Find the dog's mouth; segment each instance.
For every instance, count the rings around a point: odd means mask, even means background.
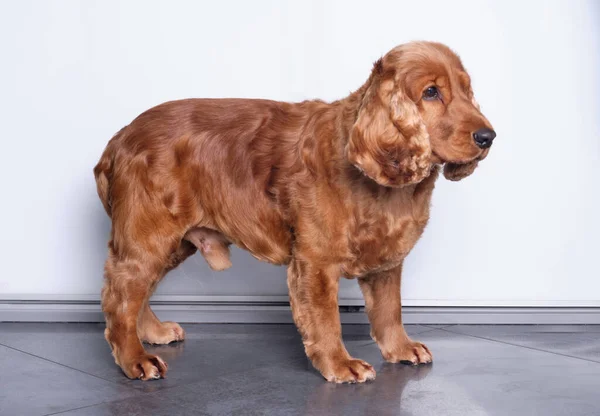
[[[489,153],[490,148],[486,148],[481,151],[478,155],[472,158],[463,160],[448,160],[443,158],[437,153],[432,148],[432,164],[439,165],[444,165],[448,164],[455,165],[465,165],[481,161],[485,159]]]
[[[484,150],[477,156],[469,160],[461,161],[447,161],[441,158],[436,153],[432,151],[432,157],[434,160],[434,164],[436,159],[438,160],[437,164],[443,165],[443,174],[445,178],[451,181],[458,181],[472,174],[480,161],[486,158],[489,152],[489,148]]]
[[[487,156],[489,153],[490,149],[489,147],[487,148],[482,150],[481,154],[476,158],[475,159],[475,160],[480,161],[484,160]]]

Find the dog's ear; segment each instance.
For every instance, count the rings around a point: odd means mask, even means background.
[[[443,173],[445,178],[452,181],[459,181],[468,176],[472,174],[476,168],[479,162],[478,160],[475,160],[465,164],[461,164],[447,163],[444,166]]]
[[[376,62],[360,107],[356,121],[351,130],[347,148],[347,156],[350,162],[372,179],[381,185],[388,186],[400,186],[417,183],[429,175],[431,168],[431,150],[428,133],[415,104],[407,95],[399,81],[389,74],[384,74],[381,61]]]

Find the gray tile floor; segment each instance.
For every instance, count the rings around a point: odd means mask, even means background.
[[[292,325],[184,325],[188,338],[182,343],[147,348],[169,361],[168,379],[146,382],[127,380],[115,365],[103,337],[102,324],[30,324],[0,323],[0,415],[13,416],[61,414],[68,415],[319,415],[523,415],[600,415],[600,326],[479,326],[475,325],[431,326],[411,325],[406,327],[411,336],[426,343],[434,353],[434,362],[431,366],[414,367],[384,363],[366,325],[348,325],[344,327],[345,344],[352,355],[369,361],[378,372],[375,382],[359,385],[334,385],[325,382],[306,360],[299,336]]]

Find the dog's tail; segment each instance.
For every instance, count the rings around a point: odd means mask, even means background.
[[[113,168],[116,150],[116,142],[124,133],[127,126],[116,133],[109,142],[94,170],[94,174],[97,186],[97,191],[101,201],[109,217],[111,216],[111,210],[112,204],[110,191],[113,173]]]

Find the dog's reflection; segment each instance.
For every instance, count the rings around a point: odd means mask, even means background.
[[[305,413],[309,415],[321,415],[337,413],[363,414],[368,415],[375,414],[373,409],[378,409],[376,415],[399,415],[402,408],[402,395],[405,388],[409,383],[422,380],[433,370],[433,364],[415,366],[385,363],[377,370],[377,377],[375,381],[364,384],[346,385],[340,385],[329,383],[321,383],[307,398]]]
[[[185,342],[173,342],[169,344],[160,345],[156,344],[145,344],[146,349],[150,354],[154,354],[159,356],[168,362],[170,360],[178,357],[182,355],[184,351],[185,346]]]

